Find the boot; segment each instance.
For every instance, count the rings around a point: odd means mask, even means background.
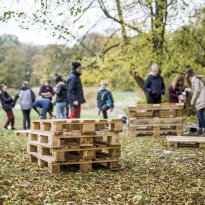
[[[194,136],[201,136],[203,133],[203,131],[200,127],[197,132]]]

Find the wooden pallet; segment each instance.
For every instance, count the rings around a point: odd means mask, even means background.
[[[69,119],[67,120],[37,120],[33,121],[32,126],[32,130],[35,131],[52,132],[56,133],[69,132],[90,133],[95,133],[96,131],[100,131],[105,130],[103,131],[121,132],[122,130],[122,121],[117,119],[105,120],[85,119]]]
[[[120,168],[118,161],[119,160],[113,159],[105,159],[85,160],[74,161],[58,162],[52,162],[50,161],[50,157],[35,155],[37,154],[31,154],[31,161],[33,162],[37,162],[40,167],[42,168],[47,167],[49,172],[54,173],[60,173],[62,167],[65,166],[77,166],[78,170],[83,172],[92,171],[93,164],[103,165],[112,170],[115,170]]]
[[[131,117],[129,124],[130,127],[135,126],[153,126],[170,125],[168,126],[182,125],[184,121],[183,118],[150,118],[144,119],[138,118],[140,119],[132,118]]]
[[[179,126],[174,126],[168,127],[170,126],[148,127],[130,127],[129,130],[129,136],[132,138],[138,136],[156,136],[169,135],[171,134],[180,136],[183,135],[183,126],[181,125],[177,125]]]
[[[182,117],[183,115],[184,104],[178,103],[177,104],[171,103],[165,103],[161,104],[139,104],[136,106],[130,106],[129,109],[129,118],[152,118],[156,117],[163,118],[169,118]]]
[[[83,148],[78,147],[74,148],[63,147],[59,149],[50,148],[42,146],[36,143],[32,143],[30,142],[28,143],[27,144],[27,151],[30,155],[33,154],[37,155],[40,157],[45,157],[50,158],[50,162],[69,161],[74,161],[89,159],[89,160],[94,159],[118,159],[121,155],[121,151],[120,146],[99,146]]]
[[[167,139],[166,137],[168,148],[170,148],[172,146],[176,147],[174,148],[184,147],[188,147],[201,148],[205,148],[205,137],[194,137],[186,136],[188,137],[180,136],[167,136]]]
[[[114,145],[118,145],[120,144],[119,139],[119,133],[107,132],[99,131],[94,134],[83,134],[79,133],[65,132],[62,134],[57,134],[50,132],[31,132],[29,135],[29,142],[37,143],[43,146],[45,146],[49,148],[58,148],[67,146],[68,147],[87,147],[92,146],[97,143],[97,144]]]
[[[134,118],[130,119],[129,131],[129,135],[131,138],[142,135],[146,135],[158,136],[170,134],[177,135],[183,135],[183,118],[157,118],[149,119],[151,118],[143,119],[137,119]]]

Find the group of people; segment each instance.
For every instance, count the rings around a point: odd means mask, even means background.
[[[3,128],[7,130],[10,124],[12,130],[15,130],[14,123],[15,125],[15,118],[12,109],[15,106],[18,99],[20,100],[20,106],[22,111],[23,117],[23,129],[30,129],[31,122],[30,117],[30,113],[32,108],[37,112],[41,119],[46,119],[48,114],[52,119],[54,105],[56,105],[56,118],[59,119],[76,118],[80,118],[81,110],[81,105],[86,102],[84,96],[82,83],[80,77],[82,73],[82,65],[78,62],[72,62],[72,70],[67,81],[62,75],[58,73],[54,73],[54,77],[56,85],[55,90],[51,85],[51,81],[47,80],[40,88],[39,95],[41,98],[37,99],[32,89],[31,89],[28,81],[24,81],[20,90],[13,98],[8,94],[7,90],[7,86],[4,84],[0,84],[0,99],[3,110],[7,113],[7,120]],[[114,107],[114,103],[113,99],[112,94],[107,88],[107,81],[100,81],[100,89],[97,95],[97,104],[100,111],[105,119],[108,118],[107,112],[109,109],[112,111]],[[53,103],[53,97],[56,96],[55,103]],[[69,107],[70,109],[70,115],[69,112]]]
[[[39,95],[42,97],[38,100],[30,87],[28,81],[24,81],[23,85],[17,95],[13,98],[8,94],[6,85],[2,84],[0,86],[0,98],[3,110],[7,113],[7,120],[3,129],[8,129],[8,126],[11,125],[11,129],[15,129],[14,124],[14,115],[12,109],[15,105],[17,100],[20,99],[20,104],[23,115],[23,129],[30,129],[30,113],[32,108],[38,113],[41,119],[46,119],[48,114],[52,117],[53,108],[54,104],[52,102],[54,95],[56,95],[56,119],[76,118],[80,118],[81,110],[81,105],[86,102],[84,96],[82,83],[80,77],[82,73],[82,65],[78,62],[72,62],[72,70],[68,79],[63,78],[59,73],[55,73],[54,75],[56,86],[56,90],[51,86],[51,82],[48,80],[40,87]],[[205,133],[205,120],[204,116],[205,104],[205,88],[203,78],[201,75],[197,75],[191,67],[186,70],[187,86],[185,86],[185,80],[184,76],[180,74],[175,77],[169,88],[169,103],[182,103],[186,104],[189,96],[192,96],[191,101],[191,105],[195,107],[197,111],[197,115],[199,123],[199,130],[198,134],[202,134]],[[144,90],[147,95],[147,104],[157,104],[161,103],[161,98],[165,93],[165,85],[163,77],[161,75],[160,70],[157,64],[151,64],[151,70],[144,84]],[[97,105],[99,109],[99,115],[101,111],[104,119],[108,118],[107,110],[113,111],[114,106],[114,102],[112,94],[107,88],[107,82],[103,80],[100,83],[100,88],[97,94]],[[69,112],[69,107],[70,109],[70,115]]]
[[[197,75],[193,69],[189,67],[186,71],[186,74],[187,86],[185,86],[185,78],[182,74],[177,75],[171,84],[169,88],[169,103],[184,103],[184,104],[188,103],[188,97],[191,96],[190,104],[197,110],[198,123],[199,129],[197,134],[200,135],[205,134],[205,119],[204,115],[205,107],[205,84],[203,80],[204,77],[201,75]],[[160,69],[159,69],[157,64],[153,64],[151,67],[151,71],[148,76],[148,77],[145,82],[144,89],[147,95],[147,103],[150,104],[157,104],[161,103],[161,96],[165,94],[165,85],[164,80],[160,73]]]

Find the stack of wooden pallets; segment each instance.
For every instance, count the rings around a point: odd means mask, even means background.
[[[121,154],[121,149],[119,139],[119,135],[122,130],[122,124],[121,120],[103,120],[81,119],[70,120],[37,120],[32,122],[32,129],[29,135],[29,140],[27,146],[27,151],[30,155],[33,162],[37,162],[40,167],[47,167],[50,172],[54,173],[59,173],[62,167],[73,166],[77,168],[81,171],[88,171],[92,170],[92,164],[98,164],[105,165],[111,169],[115,169],[119,168],[118,160]]]
[[[166,134],[183,135],[183,114],[184,104],[172,104],[166,103],[164,104],[139,104],[136,106],[129,107],[129,131],[130,137],[135,137],[141,135],[145,135],[160,136]]]

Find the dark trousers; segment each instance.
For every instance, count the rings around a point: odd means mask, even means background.
[[[148,95],[147,102],[149,104],[160,104],[161,102],[161,96],[157,96],[156,98],[156,96]]]
[[[30,129],[30,111],[32,110],[22,110],[23,116],[23,126],[24,130],[29,129]]]
[[[199,127],[200,129],[205,128],[205,122],[204,111],[205,109],[204,108],[199,110],[198,109],[197,114]]]
[[[8,109],[10,110],[5,110],[5,111],[7,115],[7,121],[4,127],[7,128],[10,123],[12,128],[14,127],[15,120],[14,122],[14,115],[12,109]]]
[[[70,108],[71,110],[71,112],[69,118],[73,119],[78,118],[80,118],[81,110],[81,105],[77,105],[79,106],[74,106]]]
[[[106,105],[102,105],[104,106],[101,106],[100,110],[102,111],[103,117],[104,119],[108,119],[108,116],[107,111],[111,108]]]

